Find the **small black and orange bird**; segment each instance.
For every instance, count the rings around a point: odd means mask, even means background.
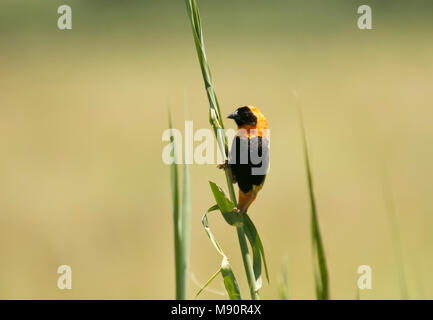
[[[238,128],[236,135],[233,141],[229,156],[229,161],[228,165],[230,166],[234,183],[238,182],[239,190],[239,199],[238,208],[241,213],[246,212],[255,199],[265,180],[266,175],[269,169],[269,139],[267,135],[267,121],[264,115],[255,106],[245,106],[240,107],[228,116],[229,119],[233,119],[236,123]]]

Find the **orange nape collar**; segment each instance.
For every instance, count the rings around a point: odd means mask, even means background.
[[[266,137],[266,133],[268,124],[266,119],[265,117],[260,111],[257,107],[251,106],[247,106],[256,117],[257,118],[257,122],[255,126],[249,125],[247,125],[239,126],[237,135],[241,137],[247,137],[249,138],[258,136],[261,137]]]

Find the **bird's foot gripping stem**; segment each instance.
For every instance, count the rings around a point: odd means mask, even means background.
[[[240,215],[248,213],[247,212],[248,206],[244,206],[241,208],[236,207],[233,209],[233,213],[234,212]]]
[[[231,166],[228,160],[225,160],[225,162],[216,166],[218,167],[216,168],[220,169],[229,170],[229,171],[232,181],[233,184],[237,183],[237,181],[235,175],[233,174]]]
[[[226,161],[225,159],[225,162],[221,164],[218,164],[217,167],[219,169],[225,169],[231,166],[229,164],[227,159]]]
[[[245,213],[245,212],[237,207],[234,207],[233,210],[233,212],[240,214]]]

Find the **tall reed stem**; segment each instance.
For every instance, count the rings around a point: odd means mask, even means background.
[[[196,2],[195,0],[185,0],[186,5],[192,28],[193,36],[200,65],[209,102],[210,106],[210,122],[213,128],[219,147],[219,149],[224,159],[228,159],[228,144],[227,139],[224,134],[221,135],[217,132],[223,132],[224,126],[217,97],[215,93],[211,74],[206,55],[200,17]],[[256,287],[253,267],[246,239],[244,227],[242,224],[236,227],[245,270],[250,290],[252,300],[260,299]],[[230,168],[225,168],[225,173],[231,201],[237,206],[237,202],[230,171]]]
[[[182,206],[180,206],[179,176],[177,164],[174,160],[170,169],[173,211],[174,240],[175,262],[175,277],[176,283],[175,296],[177,300],[185,300],[187,296],[189,259],[190,243],[190,234],[191,226],[190,222],[191,218],[191,204],[189,170],[188,165],[184,165],[183,183]],[[174,141],[173,133],[171,131],[170,135],[170,141],[172,145],[172,156],[176,158],[176,147]],[[169,114],[169,124],[170,130],[172,130],[172,125],[171,114]]]

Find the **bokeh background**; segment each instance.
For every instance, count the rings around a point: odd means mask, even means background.
[[[172,299],[174,295],[174,264],[169,167],[162,162],[162,133],[167,127],[167,109],[171,107],[175,126],[183,131],[184,119],[193,120],[195,128],[208,128],[208,104],[183,1],[81,0],[55,1],[1,0],[0,11],[0,299]],[[311,253],[309,203],[296,104],[302,105],[310,150],[320,223],[328,261],[331,295],[334,299],[355,299],[358,265],[371,265],[373,272],[373,290],[361,291],[361,299],[397,299],[401,296],[383,185],[391,185],[402,249],[408,289],[410,298],[433,298],[433,216],[431,199],[433,190],[433,41],[433,1],[269,0],[199,1],[207,50],[223,115],[244,104],[258,105],[268,118],[272,134],[271,172],[262,191],[250,211],[263,239],[270,269],[271,285],[264,283],[261,293],[263,299],[277,299],[281,263],[287,258],[290,295],[292,299],[314,299],[314,289]],[[212,165],[195,165],[191,167],[193,200],[190,298],[217,269],[221,260],[201,226],[201,214],[214,203],[207,180],[225,185],[224,176]],[[231,260],[245,298],[249,296],[235,230],[215,215],[210,220],[214,233]],[[364,31],[357,29],[357,7],[368,3],[373,9],[373,30]],[[73,30],[57,30],[57,7],[66,3],[73,8]],[[63,263],[72,266],[72,290],[57,289],[57,267]],[[204,292],[200,298],[225,299],[217,293]],[[209,287],[224,292],[220,278]]]

